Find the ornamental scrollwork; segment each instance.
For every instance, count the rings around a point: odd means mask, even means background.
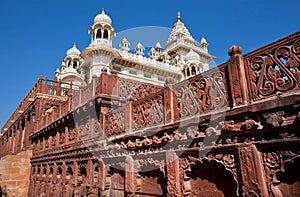
[[[295,40],[289,45],[281,46],[277,48],[270,50],[261,52],[261,54],[253,57],[248,58],[249,64],[249,72],[250,84],[252,91],[254,100],[275,94],[279,92],[285,92],[292,89],[296,87],[300,80],[300,65],[299,50],[300,40]]]
[[[177,117],[182,118],[197,115],[201,113],[207,113],[213,110],[221,109],[227,106],[226,85],[225,79],[224,72],[218,69],[216,72],[204,77],[203,78],[200,74],[197,78],[193,78],[186,82],[175,85],[174,90],[178,100],[178,105],[177,103],[179,113]]]
[[[264,167],[266,178],[267,186],[270,194],[271,193],[273,192],[273,187],[279,185],[281,182],[278,178],[277,176],[279,172],[284,173],[285,171],[285,163],[288,162],[294,162],[294,159],[299,158],[299,150],[298,152],[286,151],[277,151],[275,152],[264,152],[263,151],[262,156]]]

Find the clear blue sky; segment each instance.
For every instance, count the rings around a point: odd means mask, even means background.
[[[256,0],[167,0],[153,0],[149,1],[137,0],[48,0],[0,0],[0,54],[1,66],[0,129],[40,75],[52,78],[55,70],[59,67],[67,49],[75,42],[81,51],[88,46],[90,39],[88,28],[92,25],[94,16],[101,12],[102,7],[112,19],[114,28],[118,32],[131,28],[145,26],[159,26],[171,28],[176,21],[177,10],[182,12],[182,20],[190,31],[193,36],[198,42],[204,35],[209,43],[209,52],[217,57],[216,63],[221,64],[228,59],[227,50],[231,45],[236,44],[242,47],[244,54],[297,31],[300,23],[299,10],[300,4],[298,0],[288,0],[284,1],[274,0],[270,1]]]

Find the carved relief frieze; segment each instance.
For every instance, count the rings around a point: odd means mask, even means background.
[[[194,166],[198,163],[206,163],[211,161],[215,161],[221,163],[224,167],[227,170],[232,174],[235,180],[237,186],[237,190],[236,193],[238,193],[238,182],[237,167],[237,163],[235,154],[231,153],[221,153],[219,154],[208,154],[207,156],[203,157],[198,157],[194,155],[186,155],[182,157],[179,158],[180,172],[181,179],[182,191],[185,196],[189,196],[191,194],[192,190],[190,181],[190,177],[192,172],[192,166]]]
[[[298,151],[285,151],[277,150],[279,151],[266,152],[262,152],[262,157],[264,168],[267,184],[268,189],[270,194],[273,193],[277,193],[277,190],[273,188],[281,183],[281,182],[277,175],[280,173],[284,173],[285,171],[285,163],[288,162],[292,162],[293,164],[294,159],[299,158],[300,156],[300,152]]]
[[[286,114],[285,113],[284,111],[276,111],[278,112],[268,113],[263,115],[264,119],[265,117],[266,123],[267,123],[272,125],[276,127],[280,126],[284,121],[284,117],[282,117]]]

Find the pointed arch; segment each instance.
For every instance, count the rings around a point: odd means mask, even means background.
[[[104,39],[108,40],[109,38],[109,34],[107,29],[104,29],[103,38]]]
[[[96,39],[101,39],[102,37],[102,33],[101,29],[97,29],[96,35]]]

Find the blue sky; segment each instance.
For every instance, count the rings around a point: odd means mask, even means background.
[[[0,129],[36,81],[40,75],[52,78],[54,72],[60,65],[68,49],[76,42],[79,49],[83,50],[90,43],[90,36],[86,33],[93,22],[93,18],[105,8],[106,13],[113,19],[113,26],[117,33],[132,28],[144,26],[156,26],[172,28],[176,20],[177,12],[181,10],[182,20],[194,38],[198,41],[205,36],[209,44],[209,52],[218,58],[214,61],[218,65],[228,60],[227,49],[234,44],[242,46],[244,54],[299,30],[299,8],[300,4],[298,0],[281,1],[277,0],[268,1],[254,0],[211,0],[207,1],[193,0],[153,0],[149,1],[135,0],[126,1],[122,0],[28,0],[0,0],[0,55],[2,74],[0,80],[1,86],[0,109]]]

